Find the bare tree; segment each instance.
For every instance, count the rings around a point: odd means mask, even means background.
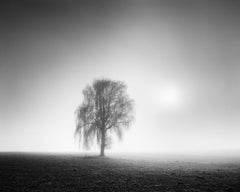
[[[122,132],[124,128],[129,128],[133,119],[134,119],[133,106],[134,101],[130,98],[126,91],[127,87],[123,82],[119,81],[115,81],[107,79],[98,79],[93,82],[92,86],[87,85],[83,91],[84,100],[81,105],[77,108],[76,113],[76,124],[75,137],[78,136],[79,142],[83,142],[84,148],[89,148],[94,143],[95,139],[100,147],[100,155],[104,156],[105,147],[109,147],[111,144],[111,139],[112,133],[116,133],[116,134],[120,140],[122,137]]]

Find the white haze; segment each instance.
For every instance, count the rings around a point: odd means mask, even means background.
[[[66,16],[43,16],[39,15],[30,19],[19,19],[18,24],[14,23],[10,33],[2,34],[2,40],[7,36],[10,40],[1,63],[0,78],[0,151],[26,151],[75,152],[79,151],[78,146],[74,141],[75,120],[74,113],[76,108],[82,101],[82,89],[95,78],[104,77],[124,81],[128,86],[128,92],[135,101],[136,105],[136,119],[132,127],[126,131],[122,141],[114,141],[111,152],[144,153],[185,153],[196,154],[200,153],[225,152],[240,150],[240,117],[240,78],[240,70],[239,66],[240,56],[240,33],[238,22],[239,15],[231,5],[191,3],[188,1],[179,7],[174,4],[164,4],[156,6],[145,3],[126,6],[121,9],[109,7],[110,12],[98,11],[94,12],[91,7],[86,12],[86,17],[84,21],[79,19],[78,11]]]

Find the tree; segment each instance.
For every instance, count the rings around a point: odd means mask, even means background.
[[[115,81],[107,79],[96,79],[91,86],[87,85],[83,91],[84,98],[82,103],[76,110],[76,124],[75,137],[78,137],[80,143],[82,142],[84,147],[88,149],[93,144],[95,140],[100,147],[100,156],[105,156],[105,147],[110,147],[111,143],[111,139],[112,133],[115,133],[120,140],[122,137],[122,133],[124,128],[129,128],[134,118],[133,107],[134,102],[129,96],[126,91],[127,87],[123,82],[119,81]]]

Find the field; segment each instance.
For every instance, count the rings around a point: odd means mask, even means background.
[[[39,154],[17,153],[0,153],[0,191],[89,191],[93,192],[102,191],[110,192],[119,191],[162,191],[171,192],[177,191],[206,192],[217,192],[228,191],[226,192],[240,191],[240,163],[233,161],[209,162],[171,159],[170,160],[145,158],[138,157],[134,158],[111,156],[103,158],[95,156],[88,156],[56,154]]]

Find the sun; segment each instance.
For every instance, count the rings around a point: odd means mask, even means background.
[[[157,104],[161,106],[162,107],[169,109],[174,109],[178,108],[182,105],[183,101],[183,94],[181,89],[180,88],[180,87],[172,85],[167,85],[169,86],[165,86],[158,90],[156,100],[157,100]]]

